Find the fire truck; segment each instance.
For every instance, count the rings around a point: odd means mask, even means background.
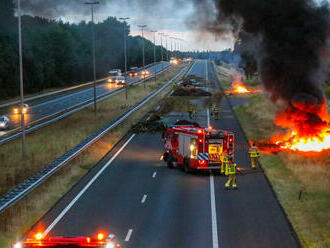
[[[116,240],[116,235],[112,234],[107,235],[101,232],[91,237],[82,236],[78,237],[67,237],[63,236],[57,237],[43,237],[43,233],[36,233],[32,238],[28,238],[21,242],[17,242],[11,245],[11,248],[41,248],[39,247],[48,248],[61,248],[65,247],[80,248],[92,248],[90,247],[99,248],[123,248]]]
[[[234,154],[234,133],[231,132],[213,129],[212,127],[204,128],[188,125],[175,125],[169,127],[164,135],[165,141],[165,152],[163,156],[163,159],[167,164],[169,168],[178,167],[182,167],[186,172],[190,172],[193,170],[220,170],[225,156],[226,155],[233,158]]]

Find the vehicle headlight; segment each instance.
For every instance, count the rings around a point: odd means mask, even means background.
[[[105,248],[115,248],[115,246],[114,242],[109,242],[107,243]]]
[[[0,127],[5,127],[5,123],[4,122],[0,122]]]
[[[13,247],[14,248],[22,248],[22,243],[18,242],[14,244]]]

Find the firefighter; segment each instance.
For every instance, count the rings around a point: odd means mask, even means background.
[[[220,170],[221,175],[225,175],[225,170],[227,162],[228,164],[229,156],[225,154],[223,156],[222,154],[221,163],[222,161],[221,166],[221,172]]]
[[[191,119],[195,116],[195,110],[193,105],[191,104],[189,104],[189,111],[188,112],[190,120]]]
[[[213,116],[215,120],[218,120],[219,118],[219,109],[217,105],[216,107],[215,103],[212,107]]]
[[[236,178],[236,173],[237,167],[236,163],[234,163],[232,158],[231,156],[226,164],[225,175],[228,176],[228,179],[225,185],[225,187],[228,191],[230,187],[231,185],[232,187],[232,189],[237,189]]]
[[[251,162],[251,168],[253,169],[257,169],[258,159],[260,157],[258,148],[256,146],[254,142],[252,146],[249,150],[249,154]]]

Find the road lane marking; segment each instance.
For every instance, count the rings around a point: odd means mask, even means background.
[[[208,84],[208,60],[206,60],[206,81]]]
[[[122,151],[130,142],[135,136],[137,134],[134,134],[130,136],[130,137],[123,145],[99,171],[78,194],[66,207],[48,227],[44,232],[43,235],[46,236],[54,227],[63,217],[72,207],[88,189],[94,182],[103,172],[116,158]]]
[[[210,175],[210,191],[211,201],[211,205],[212,231],[212,238],[213,248],[219,248],[218,233],[217,227],[218,227],[217,223],[216,206],[215,198],[214,181],[214,176],[212,175]]]
[[[133,229],[129,229],[125,239],[125,242],[128,242],[129,241],[133,231]]]
[[[144,195],[141,201],[142,204],[145,203],[146,199],[147,199],[147,195]]]
[[[157,172],[154,172],[152,176],[152,178],[155,178],[157,174]]]

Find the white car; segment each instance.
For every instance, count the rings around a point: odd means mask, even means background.
[[[123,76],[119,76],[115,79],[115,83],[118,85],[125,85],[126,83],[125,77]]]
[[[9,123],[10,123],[9,119],[5,116],[0,116],[0,130],[4,130],[9,128]]]
[[[114,69],[110,71],[109,72],[109,77],[107,81],[109,83],[115,83],[115,81],[118,77],[122,76],[121,70],[119,69]]]

